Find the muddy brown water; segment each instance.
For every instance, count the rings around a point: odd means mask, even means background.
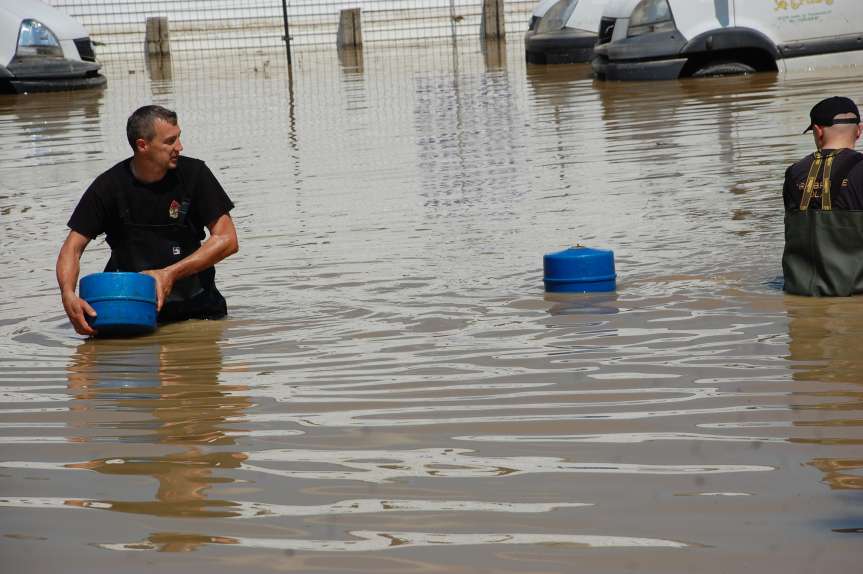
[[[812,141],[801,134],[811,105],[826,94],[863,95],[860,76],[847,71],[639,84],[594,84],[585,66],[525,67],[518,42],[486,55],[470,48],[370,49],[360,58],[323,52],[301,56],[290,79],[278,60],[179,59],[160,71],[113,61],[105,91],[0,98],[0,271],[4,295],[0,301],[0,561],[7,572],[717,572],[853,572],[863,557],[863,352],[863,299],[812,300],[783,296],[779,284],[782,233],[781,180],[785,166],[811,149]],[[219,266],[217,279],[231,306],[228,320],[167,325],[151,336],[127,340],[82,340],[67,326],[52,271],[68,214],[91,179],[127,154],[122,131],[129,111],[151,101],[178,109],[187,154],[207,160],[235,201],[242,251]],[[615,250],[619,280],[616,294],[547,296],[542,289],[541,255],[578,243]],[[99,271],[108,253],[99,239],[84,255],[83,273]]]

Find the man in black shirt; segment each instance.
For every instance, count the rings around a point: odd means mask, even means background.
[[[861,134],[859,110],[851,99],[840,97],[832,97],[823,100],[813,107],[810,114],[811,124],[804,132],[812,131],[818,151],[793,164],[786,170],[783,197],[786,209],[840,209],[863,210],[863,167],[860,163],[863,158],[863,154],[853,150]],[[817,164],[813,187],[808,196],[805,192],[810,170]],[[822,206],[822,196],[825,189],[829,203]],[[801,204],[803,197],[807,197],[808,205]]]
[[[233,204],[208,167],[200,160],[181,156],[180,130],[176,113],[159,106],[145,106],[133,112],[127,123],[127,138],[133,150],[133,156],[117,164],[96,178],[81,198],[68,223],[70,230],[58,257],[56,269],[63,305],[71,323],[79,334],[95,334],[85,316],[95,316],[95,310],[76,294],[81,256],[89,242],[103,232],[111,249],[111,256],[104,270],[142,272],[156,279],[158,320],[162,322],[193,318],[212,319],[223,317],[227,312],[225,301],[215,285],[215,264],[238,250],[237,233],[230,215]],[[205,239],[204,227],[209,230],[209,237]]]
[[[861,135],[860,114],[854,101],[843,97],[830,97],[816,104],[810,112],[811,123],[804,133],[811,130],[818,150],[786,169],[783,193],[785,210],[785,249],[783,255],[785,290],[790,293],[805,295],[845,296],[863,292],[863,155],[853,149]]]

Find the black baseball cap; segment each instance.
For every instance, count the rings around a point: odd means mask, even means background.
[[[823,100],[818,103],[811,109],[810,114],[811,123],[803,133],[810,131],[816,125],[824,127],[832,126],[835,124],[860,124],[860,114],[857,106],[850,98],[835,96]],[[857,118],[834,119],[835,115],[853,113]]]

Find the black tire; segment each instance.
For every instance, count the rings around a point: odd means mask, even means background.
[[[745,63],[733,61],[713,61],[700,66],[692,75],[692,77],[699,77],[720,76],[733,75],[750,74],[756,72],[755,68]]]

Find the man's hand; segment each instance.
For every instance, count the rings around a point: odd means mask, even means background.
[[[157,312],[161,310],[164,303],[168,296],[172,291],[175,280],[174,274],[166,268],[162,269],[140,271],[141,273],[152,277],[156,280]]]
[[[97,332],[87,323],[85,315],[96,317],[96,311],[85,301],[76,295],[76,289],[80,267],[80,258],[90,239],[78,232],[71,230],[68,235],[59,253],[56,266],[56,273],[63,306],[68,317],[76,332],[83,335],[93,335]]]
[[[71,323],[78,334],[91,336],[96,334],[96,330],[91,327],[86,320],[86,316],[95,317],[97,314],[87,301],[78,297],[76,293],[72,291],[63,292],[61,296],[64,309]]]

